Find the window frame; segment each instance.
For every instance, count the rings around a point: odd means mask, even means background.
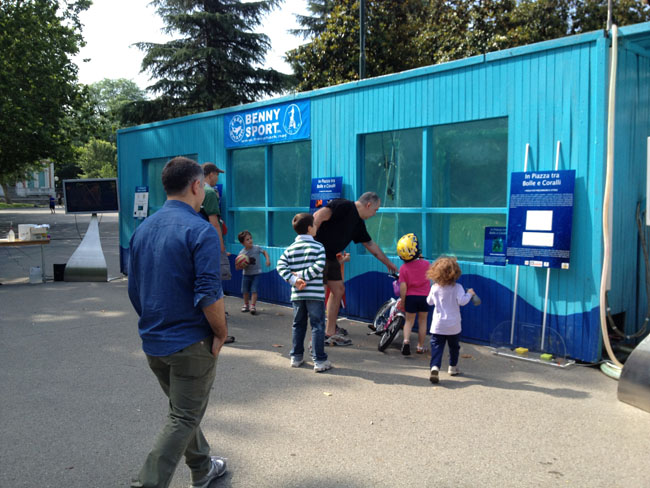
[[[509,192],[510,157],[509,151],[511,142],[510,119],[507,115],[458,121],[452,123],[458,124],[499,119],[505,119],[507,131],[506,140],[506,177],[505,186],[506,198],[504,207],[433,207],[433,193],[428,190],[428,182],[431,181],[434,162],[434,132],[435,128],[453,124],[447,123],[431,125],[422,127],[422,186],[421,205],[417,207],[380,207],[377,214],[410,214],[419,213],[421,217],[421,233],[419,237],[424,255],[432,251],[432,231],[427,224],[430,215],[443,215],[465,214],[484,215],[488,214],[505,215],[507,224]],[[414,129],[419,127],[409,128],[359,134],[357,138],[358,150],[357,178],[358,184],[357,193],[361,194],[366,187],[365,174],[366,136],[383,132],[396,132],[401,130]],[[460,261],[478,263],[479,261],[463,256],[457,256]],[[387,256],[397,257],[396,250],[382,250]],[[449,230],[447,228],[446,247],[449,248]],[[448,248],[447,253],[453,255],[457,255]],[[365,254],[370,254],[365,250],[360,251]],[[426,256],[432,258],[435,256]]]
[[[296,141],[290,141],[259,146],[251,146],[240,148],[232,148],[227,150],[227,197],[225,211],[227,225],[234,230],[235,212],[264,212],[266,242],[256,242],[259,246],[283,248],[287,246],[275,244],[274,225],[275,214],[279,212],[299,213],[309,211],[309,203],[305,206],[271,206],[270,204],[273,200],[273,148],[279,146],[287,144],[309,144],[309,162],[310,181],[312,176],[312,139],[307,139]],[[234,201],[235,191],[233,181],[233,152],[251,149],[264,147],[264,206],[235,206],[228,203]],[[233,230],[231,239],[225,244],[238,244],[237,233]]]

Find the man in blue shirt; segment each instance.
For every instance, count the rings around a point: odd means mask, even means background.
[[[143,348],[149,365],[169,400],[169,411],[167,420],[132,487],[167,487],[182,456],[191,470],[193,487],[206,487],[227,470],[225,458],[210,455],[210,447],[199,426],[205,412],[215,375],[216,361],[227,335],[223,293],[218,272],[220,259],[219,237],[215,229],[198,214],[204,195],[202,168],[196,162],[184,157],[176,157],[168,162],[162,172],[162,183],[168,197],[163,208],[145,220],[136,230],[131,239],[128,278],[129,297],[139,317],[138,326]]]

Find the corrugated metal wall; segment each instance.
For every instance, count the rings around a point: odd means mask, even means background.
[[[625,326],[627,334],[635,334],[642,326],[648,306],[645,285],[645,265],[636,222],[636,209],[638,204],[645,213],[647,144],[650,133],[650,41],[647,37],[638,40],[632,35],[620,41],[618,59],[616,113],[614,199],[612,286],[609,296],[612,313],[625,312]],[[637,25],[631,31],[639,30]],[[645,232],[645,218],[642,225]]]
[[[335,87],[245,106],[248,108],[299,98],[311,98],[312,177],[343,176],[345,197],[354,199],[361,193],[359,143],[361,134],[508,116],[508,171],[523,171],[525,146],[530,143],[529,171],[549,170],[554,168],[557,140],[561,143],[559,170],[576,169],[576,180],[571,265],[569,270],[551,270],[548,326],[564,338],[569,356],[588,361],[599,359],[598,291],[602,256],[601,226],[605,133],[608,41],[601,32],[596,32]],[[122,205],[120,246],[125,250],[135,225],[131,216],[134,186],[142,184],[142,160],[197,152],[200,161],[227,162],[228,155],[223,144],[223,114],[244,108],[238,107],[122,131],[118,134]],[[483,306],[464,310],[464,339],[488,343],[494,328],[511,317],[515,267],[492,267],[464,261],[462,283],[474,287],[483,298]],[[349,315],[368,319],[391,292],[384,266],[375,259],[352,249],[353,259],[346,267],[346,289]],[[621,101],[617,113],[625,114],[636,105],[634,118],[627,120],[629,132],[648,132],[648,95],[647,60],[624,52],[621,57]],[[541,324],[546,270],[521,267],[517,321]],[[642,192],[639,148],[618,131],[617,151],[628,145],[634,165],[617,170],[617,192],[626,196],[617,202],[615,211],[625,213]],[[629,292],[637,277],[637,252],[631,243],[616,263],[616,278],[631,284],[611,299],[625,309],[635,308],[636,293]],[[265,274],[259,296],[274,302],[287,302],[288,294],[273,271]],[[630,221],[619,221],[616,233],[623,242],[630,231]],[[267,248],[274,264],[283,249]],[[239,276],[227,285],[234,292],[238,292]],[[635,192],[625,193],[627,183],[633,184]],[[237,252],[240,246],[229,243],[229,251]],[[650,24],[642,24],[647,37]],[[645,78],[634,77],[634,68]]]

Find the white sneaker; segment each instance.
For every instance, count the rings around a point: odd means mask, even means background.
[[[290,365],[295,368],[300,367],[304,362],[305,361],[301,358],[299,358],[292,356],[291,359]]]
[[[211,462],[210,469],[206,476],[200,480],[193,482],[191,485],[192,488],[207,488],[211,483],[215,479],[222,476],[226,471],[226,458],[215,456],[211,456]]]
[[[332,363],[328,360],[324,360],[326,361],[314,361],[314,371],[318,373],[319,372],[323,372],[328,370],[332,368]]]
[[[452,376],[455,376],[460,374],[460,370],[459,370],[458,366],[449,366],[448,370],[448,374]]]
[[[438,383],[439,381],[439,369],[437,366],[433,366],[430,371],[430,378],[429,378],[431,383]]]
[[[329,336],[325,336],[325,345],[330,346],[347,346],[352,345],[352,340],[344,338],[344,337],[336,334],[335,335]]]

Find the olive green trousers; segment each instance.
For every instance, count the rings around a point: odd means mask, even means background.
[[[176,468],[183,456],[192,473],[193,480],[198,480],[205,476],[210,468],[210,447],[199,426],[207,407],[210,393],[216,374],[216,358],[211,354],[212,336],[168,356],[160,357],[146,355],[149,365],[157,378],[164,393],[169,399],[169,411],[165,425],[156,437],[153,448],[147,457],[134,486],[165,488],[169,486]]]

